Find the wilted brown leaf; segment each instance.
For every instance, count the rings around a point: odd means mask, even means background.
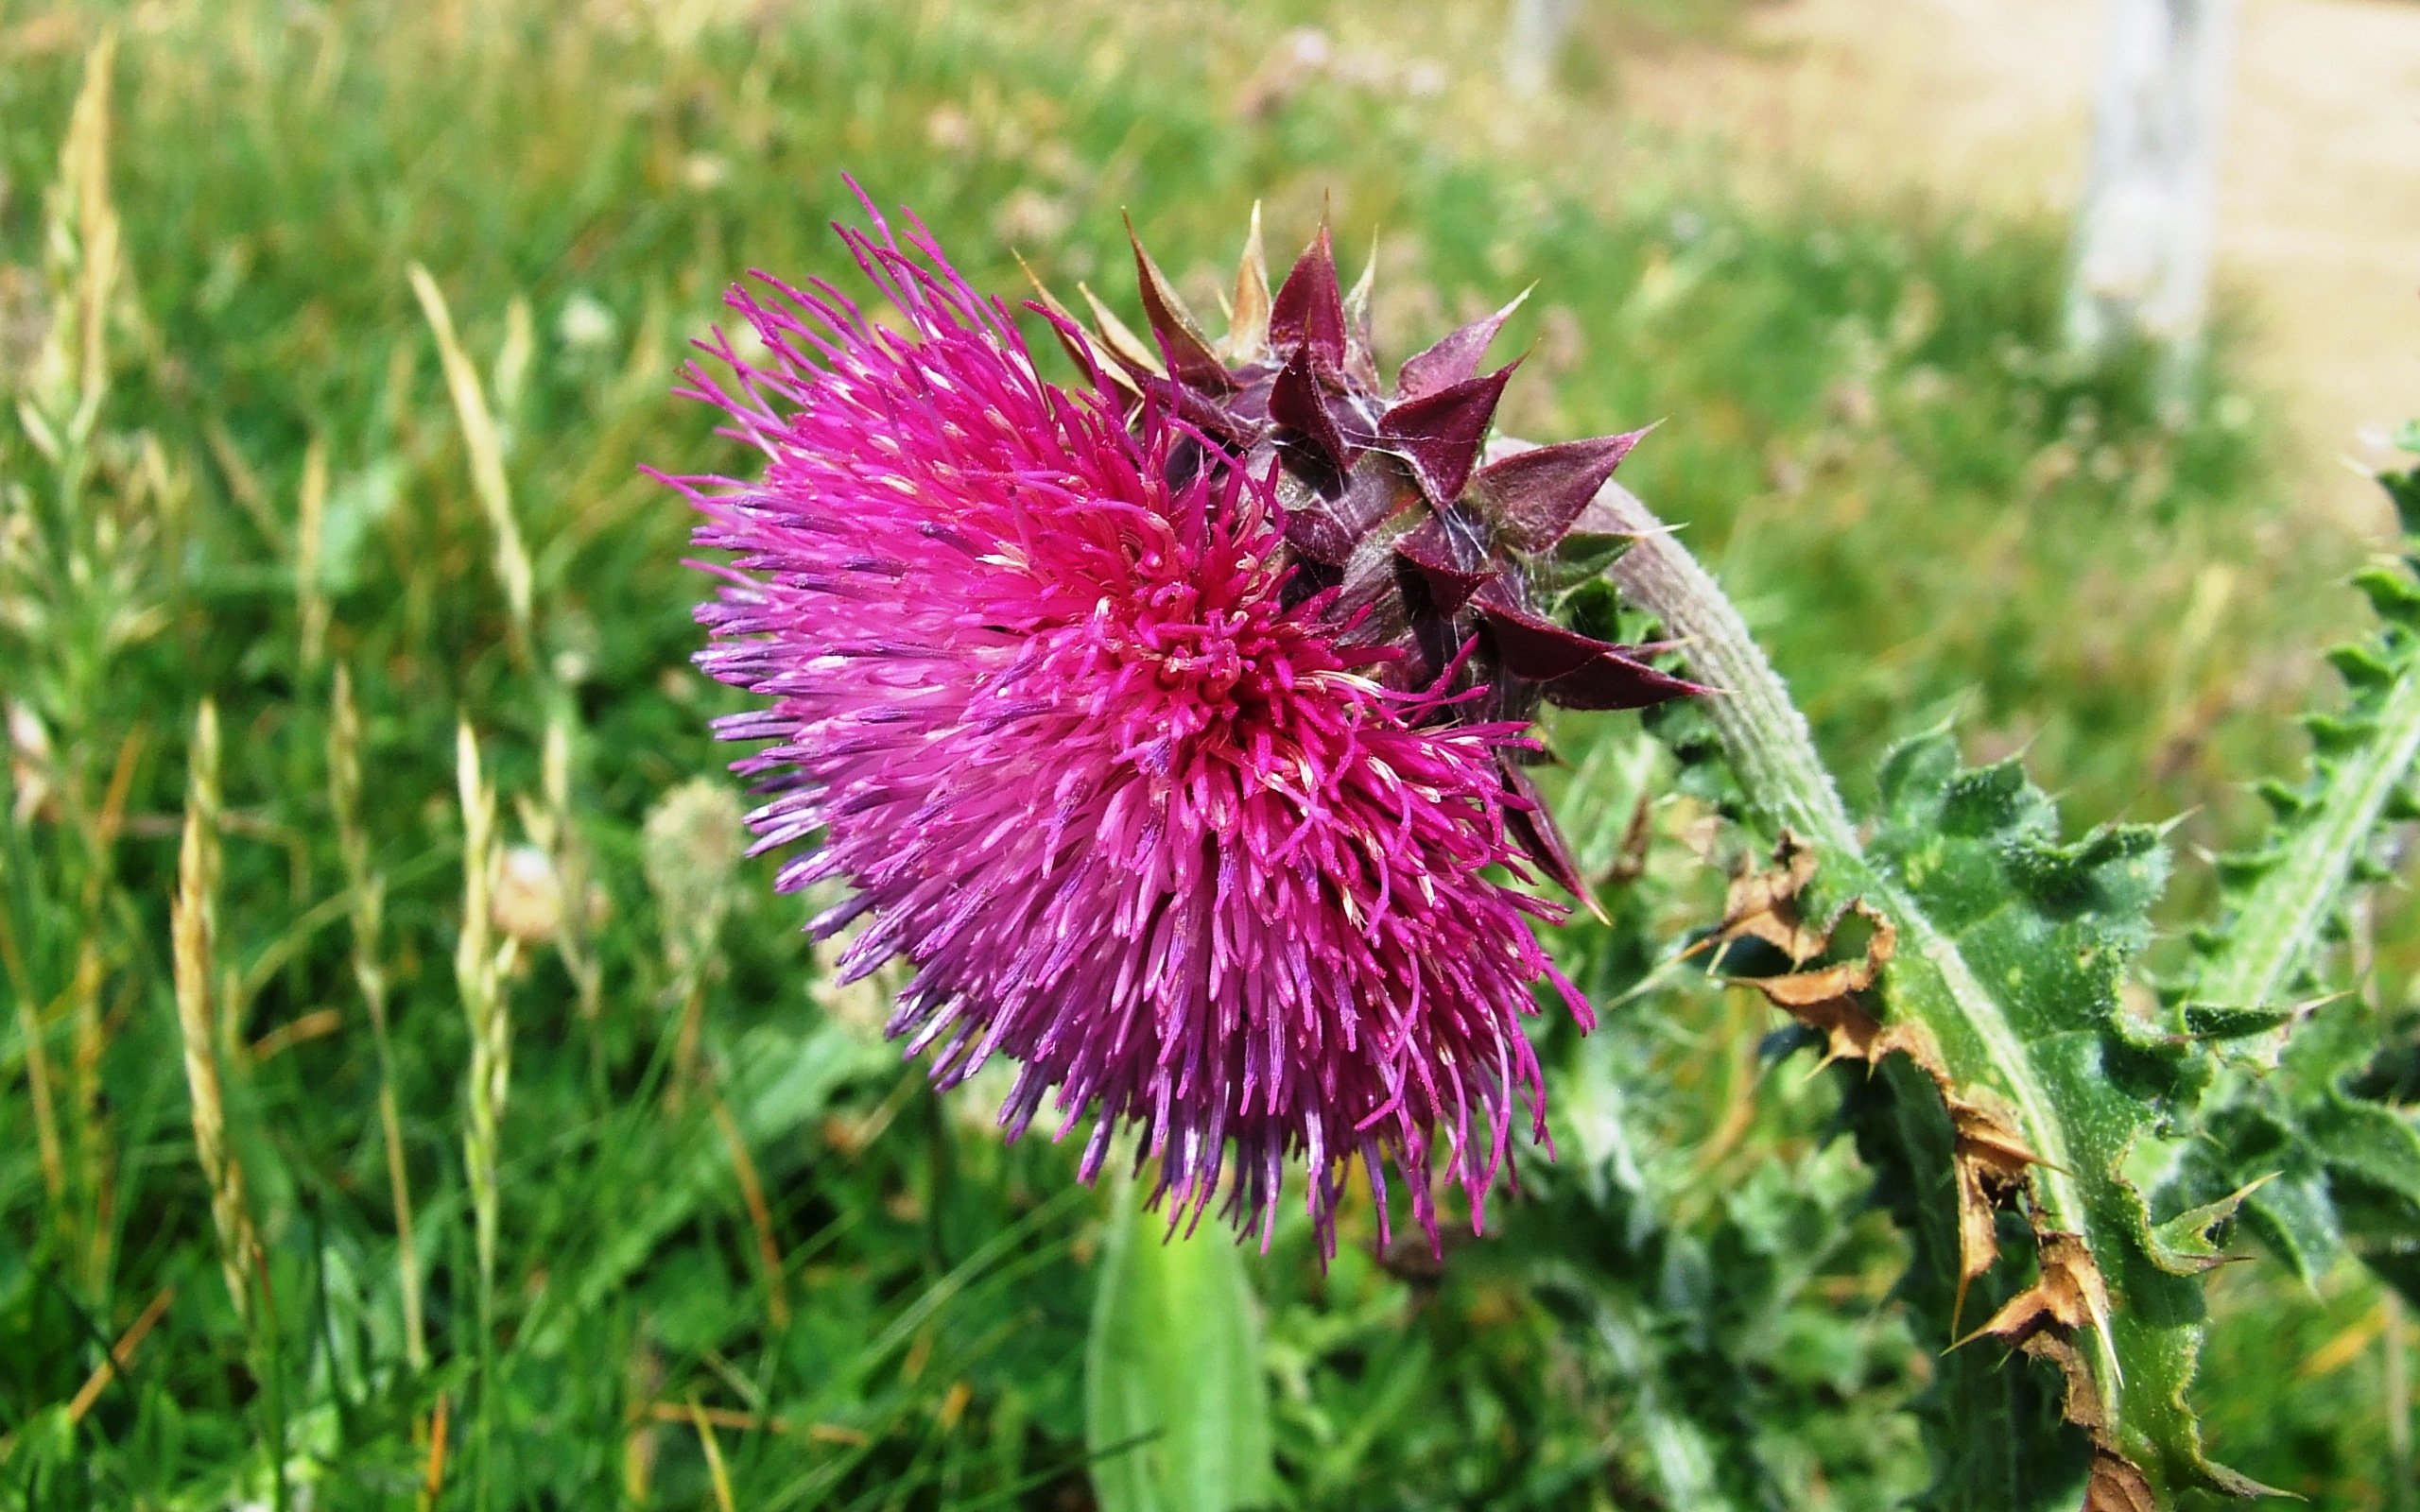
[[[1816,856],[1787,833],[1776,849],[1774,869],[1767,871],[1742,869],[1730,884],[1724,917],[1715,937],[1723,944],[1738,938],[1756,938],[1775,946],[1796,966],[1822,954],[1828,942],[1828,934],[1808,929],[1799,918],[1798,898],[1815,873]]]
[[[2040,1272],[2034,1284],[2014,1297],[1968,1339],[1987,1334],[2018,1345],[2048,1329],[2066,1337],[2086,1326],[2106,1327],[2110,1305],[2106,1283],[2084,1241],[2078,1235],[2054,1229],[2037,1232],[2040,1248]],[[2074,1418],[2074,1384],[2071,1377],[2069,1416]]]
[[[2158,1503],[2147,1478],[2135,1464],[2108,1446],[2097,1443],[2083,1512],[2158,1512]]]

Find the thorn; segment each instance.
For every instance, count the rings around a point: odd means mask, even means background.
[[[1230,326],[1221,355],[1231,364],[1253,360],[1267,354],[1271,297],[1264,249],[1260,202],[1255,199],[1251,212],[1248,233],[1239,262],[1230,318]]]
[[[1032,287],[1038,299],[1053,312],[1072,318],[1072,315],[1040,278],[1037,272],[1019,251],[1012,249],[1011,254]]]
[[[1223,390],[1233,387],[1232,380],[1209,338],[1203,335],[1196,318],[1141,242],[1130,214],[1126,215],[1126,226],[1135,263],[1138,291],[1146,318],[1165,360],[1166,369],[1184,382]]]
[[[1156,375],[1165,376],[1165,369],[1157,353],[1146,344],[1084,284],[1080,282],[1077,286],[1087,304],[1102,341],[1113,354]]]
[[[2157,836],[2164,841],[2172,833],[2200,813],[2203,806],[2198,804],[2187,809],[2155,826]]]
[[[1020,253],[1011,253],[1034,288],[1038,299],[1028,308],[1039,307],[1050,318],[1051,333],[1077,367],[1096,371],[1128,395],[1139,400],[1142,390],[1130,372],[1097,343],[1075,316],[1040,279]]]
[[[1346,297],[1347,314],[1356,323],[1366,326],[1377,266],[1379,239],[1374,230],[1372,234],[1370,249],[1363,269]]]

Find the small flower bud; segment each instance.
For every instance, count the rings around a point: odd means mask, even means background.
[[[685,976],[701,968],[712,953],[730,904],[732,884],[744,850],[746,833],[740,802],[726,783],[698,778],[667,791],[646,816],[642,836],[643,868],[663,920],[665,951],[676,976]]]
[[[526,946],[553,939],[562,924],[564,902],[561,881],[553,860],[544,851],[532,846],[521,845],[509,849],[501,858],[491,902],[491,918],[495,929]]]

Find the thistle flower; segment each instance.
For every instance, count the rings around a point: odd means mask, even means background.
[[[902,956],[914,970],[888,1027],[947,1090],[999,1056],[1017,1065],[998,1121],[1014,1139],[1052,1095],[1060,1138],[1090,1121],[1080,1173],[1091,1180],[1131,1124],[1176,1223],[1199,1220],[1217,1195],[1237,1228],[1268,1234],[1290,1161],[1308,1167],[1307,1206],[1325,1253],[1350,1162],[1368,1170],[1385,1244],[1387,1166],[1407,1176],[1416,1220],[1435,1244],[1439,1172],[1465,1192],[1477,1228],[1521,1116],[1544,1139],[1544,1087],[1520,1025],[1544,977],[1584,1024],[1590,1010],[1535,941],[1530,922],[1564,911],[1512,884],[1532,878],[1514,822],[1534,817],[1534,802],[1504,782],[1505,753],[1529,748],[1526,719],[1481,717],[1465,645],[1412,681],[1391,641],[1354,638],[1335,584],[1306,586],[1274,468],[1249,466],[1168,404],[1121,398],[1096,367],[1088,389],[1045,383],[1005,307],[970,289],[920,228],[896,233],[875,215],[873,233],[839,232],[890,308],[881,325],[828,284],[735,288],[729,298],[767,353],[752,365],[720,333],[703,348],[730,376],[693,364],[683,393],[717,404],[765,460],[760,479],[669,478],[706,517],[697,541],[731,557],[700,617],[713,637],[700,666],[768,701],[719,723],[722,737],[767,745],[735,765],[771,795],[751,817],[758,851],[796,850],[777,876],[783,891],[842,878],[852,891],[808,926],[819,938],[862,926],[838,960],[843,982]]]

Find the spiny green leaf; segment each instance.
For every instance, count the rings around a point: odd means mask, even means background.
[[[2016,1288],[2005,1276],[1987,1276],[1969,1292],[1962,1315],[1956,1283],[1960,1263],[1956,1196],[1950,1180],[1955,1137],[1937,1092],[1923,1074],[1902,1059],[1893,1059],[1871,1077],[1854,1074],[1843,1077],[1844,1102],[1860,1155],[1876,1173],[1877,1197],[1910,1240],[1911,1264],[1896,1289],[1935,1365],[1932,1383],[1918,1405],[1932,1460],[1933,1482],[1921,1505],[1945,1511],[1966,1507],[2008,1508],[2013,1512],[2074,1512],[2089,1470],[2086,1435],[2061,1419],[2062,1383],[2053,1367],[2011,1353],[1989,1338],[1952,1347],[1964,1325],[1996,1310]],[[1990,1432],[1972,1431],[1977,1422],[1994,1424]]]
[[[2377,731],[2372,723],[2363,718],[2317,713],[2303,715],[2302,721],[2312,741],[2315,751],[2323,759],[2337,758],[2360,749]]]
[[[1923,1022],[1938,1041],[1950,1084],[1965,1096],[1993,1095],[2043,1161],[2031,1171],[2034,1228],[2082,1235],[2109,1290],[2109,1328],[2083,1330],[2076,1342],[2101,1397],[2112,1446],[2169,1494],[2191,1486],[2239,1490],[2247,1482],[2207,1462],[2185,1394],[2198,1349],[2203,1307],[2198,1282],[2175,1275],[2123,1168],[2135,1145],[2188,1105],[2203,1070],[2188,1040],[2127,1019],[2119,996],[2128,965],[2149,937],[2148,911],[2167,873],[2152,830],[2113,826],[2066,844],[2056,839],[2054,807],[2010,765],[1962,771],[1945,734],[1913,741],[1887,762],[1886,803],[1867,853],[1895,897],[1882,906],[1920,924],[1917,951],[1904,952],[1883,981],[1889,1018]],[[1988,1403],[1944,1403],[1947,1435],[1962,1434]],[[1986,1504],[1983,1489],[1943,1486],[1945,1504]],[[1967,1381],[1968,1389],[2001,1393],[2004,1384]],[[1862,887],[1836,874],[1830,890]],[[1965,1349],[1989,1352],[1992,1341],[1979,1339]]]
[[[2373,1263],[2390,1281],[2410,1291],[2420,1278],[2402,1274],[2420,1229],[2420,1134],[2408,1112],[2354,1095],[2347,1087],[2377,1052],[2374,1016],[2360,1001],[2347,997],[2320,1005],[2286,1044],[2277,1067],[2264,1077],[2228,1081],[2225,1100],[2210,1111],[2207,1138],[2178,1169],[2171,1200],[2182,1200],[2240,1179],[2271,1178],[2245,1203],[2244,1223],[2303,1279],[2314,1285],[2347,1247]]]
[[[2284,1025],[2294,1016],[2291,1009],[2251,1008],[2200,1004],[2186,1004],[2183,1013],[2187,1032],[2196,1038],[2207,1040],[2238,1039],[2269,1032]]]
[[[2152,1231],[2152,1256],[2163,1268],[2179,1275],[2194,1274],[2222,1263],[2226,1258],[2215,1242],[2214,1233],[2232,1217],[2244,1200],[2263,1183],[2255,1182],[2216,1200],[2184,1211],[2155,1225]]]
[[[2187,1001],[2187,1024],[2226,1014],[2245,1031],[2225,1036],[2236,1059],[2213,1088],[2206,1115],[2209,1139],[2178,1163],[2160,1200],[2169,1207],[2197,1202],[2254,1179],[2270,1178],[2243,1203],[2243,1219],[2298,1275],[2315,1280],[2349,1243],[2367,1256],[2399,1256],[2420,1245],[2420,1138],[2410,1112],[2356,1097],[2346,1085],[2378,1051],[2374,1017],[2357,1001],[2340,1000],[2300,1016],[2290,1001],[2321,992],[2326,946],[2344,937],[2345,900],[2352,889],[2394,875],[2375,851],[2383,827],[2420,816],[2410,781],[2420,745],[2420,579],[2404,559],[2367,568],[2355,580],[2388,625],[2370,640],[2327,653],[2351,693],[2343,711],[2304,717],[2315,744],[2311,770],[2300,785],[2263,784],[2278,824],[2253,851],[2221,859],[2217,870],[2226,893],[2221,920],[2193,936],[2200,956],[2190,976],[2170,993]],[[2407,471],[2381,478],[2411,529],[2420,477]],[[2360,1211],[2358,1224],[2344,1215],[2348,1200]],[[2271,1027],[2248,1027],[2265,1015]]]
[[[2394,662],[2368,644],[2354,643],[2331,648],[2324,656],[2348,684],[2363,689],[2379,688],[2392,683],[2396,673]]]
[[[1945,1346],[1959,1335],[1969,1285],[1996,1307],[1982,1330],[2025,1350],[2030,1363],[1985,1374],[1956,1358],[1991,1359],[1992,1340],[1976,1339],[1945,1366],[1933,1426],[1938,1503],[1963,1506],[2048,1506],[2049,1486],[2011,1487],[1965,1466],[1979,1438],[2000,1435],[2028,1472],[2081,1456],[2094,1504],[2139,1505],[2198,1486],[2242,1493],[2253,1484],[2208,1462],[2185,1395],[2202,1335],[2203,1292],[2154,1260],[2146,1204],[2125,1174],[2135,1145],[2187,1108],[2204,1070],[2196,1041],[2126,1018],[2118,992],[2127,964],[2150,934],[2143,911],[2164,874],[2161,855],[2137,834],[2092,837],[2071,851],[2059,840],[2054,807],[2011,765],[1964,772],[1945,732],[1894,750],[1881,770],[1882,809],[1868,843],[1847,813],[1799,712],[1720,588],[1620,489],[1599,496],[1613,521],[1642,535],[1614,574],[1625,593],[1684,643],[1690,673],[1725,695],[1701,702],[1749,816],[1783,843],[1783,877],[1735,883],[1724,936],[1754,936],[1804,959],[1809,925],[1858,914],[1875,926],[1858,960],[1832,961],[1757,986],[1824,1038],[1833,1058],[1873,1061],[1903,1091],[1859,1127],[1881,1147],[1906,1145],[1903,1214],[1919,1248],[1907,1290],[1923,1330]],[[2001,1209],[2031,1231],[2043,1272],[2021,1291],[1999,1255]],[[2039,1379],[2045,1359],[2063,1376],[2060,1410],[2048,1419],[2005,1398],[2008,1381]],[[1948,1125],[1948,1158],[1915,1136]],[[1943,1213],[1954,1214],[1955,1243],[1941,1242]]]
[[[2368,596],[2376,612],[2392,623],[2409,628],[2420,628],[2420,586],[2415,586],[2408,576],[2393,567],[2381,565],[2368,568],[2356,575],[2353,583]]]
[[[2155,830],[2107,826],[2070,842],[2059,836],[2055,808],[2013,765],[1963,769],[1946,734],[1935,731],[1894,751],[1883,769],[1884,808],[1862,852],[1840,844],[1814,863],[1786,846],[1784,873],[1735,885],[1726,936],[1797,941],[1805,919],[1840,919],[1850,905],[1873,910],[1877,932],[1861,963],[1818,966],[1757,985],[1825,1037],[1833,1058],[1866,1060],[1886,1075],[1858,1074],[1851,1102],[1863,1152],[1882,1175],[1884,1197],[1916,1244],[1916,1262],[1900,1288],[1945,1357],[1930,1398],[1939,1506],[2072,1506],[2087,1479],[2106,1504],[2195,1486],[2240,1492],[2252,1484],[2206,1461],[2186,1394],[2201,1335],[2202,1297],[2181,1230],[2160,1238],[2124,1168],[2135,1146],[2188,1107],[2204,1074],[2197,1041],[2163,1024],[2131,1020],[2120,1003],[2127,967],[2149,936],[2148,912],[2167,874]]]

